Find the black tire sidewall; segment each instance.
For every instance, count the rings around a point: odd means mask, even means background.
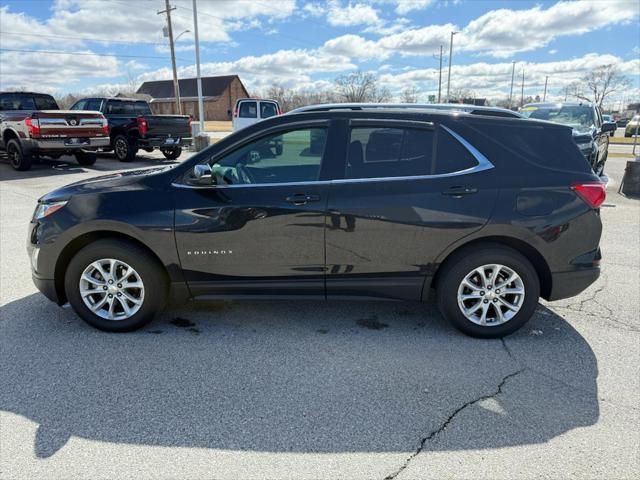
[[[167,286],[165,274],[155,258],[143,249],[131,243],[118,240],[107,239],[97,241],[85,247],[74,256],[69,264],[65,274],[65,291],[70,304],[78,315],[89,324],[101,330],[115,332],[123,332],[135,330],[150,322],[157,313],[163,308],[167,292]],[[84,303],[80,295],[79,288],[80,276],[86,267],[94,261],[103,258],[114,258],[122,261],[133,267],[140,276],[144,285],[145,291],[143,304],[139,311],[131,317],[125,320],[114,321],[104,319],[94,314]]]
[[[17,164],[14,163],[11,157],[9,159],[10,164],[15,170],[20,171],[25,171],[31,168],[32,161],[32,157],[28,155],[25,155],[21,145],[17,139],[12,139],[7,142],[6,150],[8,155],[11,155],[11,150],[15,150],[19,157]]]
[[[97,159],[97,155],[96,152],[85,152],[84,151],[75,153],[76,162],[80,165],[85,166],[89,166],[95,164]]]
[[[161,151],[165,157],[166,159],[173,160],[177,159],[181,154],[182,150],[181,146],[176,148],[170,149],[161,149]]]
[[[539,279],[534,267],[522,254],[508,247],[488,247],[461,252],[447,264],[438,285],[438,305],[443,316],[462,332],[473,337],[486,338],[498,338],[511,334],[520,328],[531,318],[537,306],[540,293]],[[512,319],[501,325],[493,326],[483,326],[475,324],[466,318],[459,308],[457,301],[458,287],[465,276],[475,268],[487,264],[501,264],[514,270],[522,279],[525,289],[525,298],[522,307]]]
[[[124,162],[130,162],[134,160],[136,153],[132,143],[129,138],[125,135],[120,134],[115,137],[113,141],[113,148],[114,154],[119,161]],[[127,148],[125,156],[121,157],[118,153],[116,146],[119,141],[123,141]]]

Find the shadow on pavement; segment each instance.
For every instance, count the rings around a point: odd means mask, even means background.
[[[72,436],[117,443],[275,452],[412,452],[421,447],[425,450],[482,449],[541,443],[576,428],[595,424],[599,416],[596,381],[598,373],[596,358],[588,344],[566,321],[542,306],[522,331],[502,341],[469,339],[450,328],[431,305],[383,303],[261,302],[194,304],[169,310],[144,330],[129,334],[106,334],[83,324],[70,309],[59,309],[37,293],[2,306],[0,327],[2,372],[1,378],[0,409],[23,416],[39,424],[34,441],[34,454],[43,459],[56,453]]]

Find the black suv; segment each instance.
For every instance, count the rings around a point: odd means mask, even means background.
[[[605,198],[604,186],[589,168],[573,141],[570,128],[546,122],[424,110],[337,111],[293,114],[271,118],[231,135],[179,165],[120,173],[72,184],[41,197],[31,224],[28,245],[35,284],[47,297],[60,304],[69,301],[77,313],[91,325],[110,332],[141,328],[162,308],[166,300],[278,298],[425,300],[434,286],[442,314],[464,333],[481,337],[499,337],[515,331],[533,315],[539,296],[551,300],[577,295],[599,276],[601,224],[599,206]]]

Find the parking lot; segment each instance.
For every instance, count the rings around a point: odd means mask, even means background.
[[[59,186],[110,171],[172,163],[157,154],[144,154],[131,164],[118,163],[111,155],[101,155],[93,168],[79,167],[70,160],[35,165],[29,172],[16,172],[0,157],[1,309],[0,469],[2,478],[285,478],[290,479],[531,478],[635,478],[640,467],[640,202],[616,194],[627,159],[612,157],[607,162],[608,197],[601,210],[604,225],[602,276],[578,298],[552,303],[541,302],[533,319],[519,332],[500,341],[467,338],[445,323],[433,304],[285,302],[224,302],[191,304],[170,308],[143,330],[128,334],[107,334],[90,328],[68,308],[59,308],[40,294],[32,283],[25,247],[27,226],[38,197]]]

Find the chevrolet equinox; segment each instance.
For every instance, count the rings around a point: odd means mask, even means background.
[[[431,110],[363,109],[359,111],[321,111],[276,116],[239,131],[177,165],[118,173],[75,183],[49,193],[40,199],[30,226],[28,246],[35,284],[48,298],[62,305],[68,301],[80,317],[93,326],[106,331],[129,331],[147,324],[167,303],[198,299],[306,298],[332,301],[370,299],[426,301],[433,288],[443,316],[464,333],[479,337],[501,337],[517,330],[532,316],[540,296],[551,301],[579,294],[599,277],[601,224],[599,208],[605,197],[604,187],[572,139],[572,128],[540,121]]]

